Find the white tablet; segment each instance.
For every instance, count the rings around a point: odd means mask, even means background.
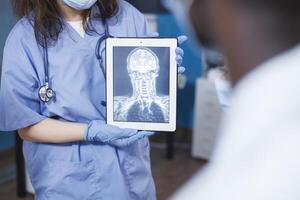
[[[172,132],[176,130],[177,84],[177,72],[176,55],[175,51],[177,46],[177,38],[110,38],[106,40],[106,73],[107,117],[107,123],[113,125],[123,128],[131,128],[139,130],[160,131],[165,131]]]

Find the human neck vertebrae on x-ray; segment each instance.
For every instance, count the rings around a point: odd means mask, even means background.
[[[169,97],[158,96],[156,92],[156,79],[159,75],[160,68],[158,59],[154,52],[153,52],[148,48],[143,47],[134,49],[128,56],[127,61],[127,70],[131,80],[133,91],[132,96],[128,98],[116,97],[114,101],[122,100],[124,104],[120,110],[115,109],[115,115],[119,120],[136,121],[163,122],[168,122],[169,106]]]

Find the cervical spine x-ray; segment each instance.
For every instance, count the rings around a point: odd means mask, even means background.
[[[140,122],[167,123],[169,122],[169,90],[168,92],[169,85],[168,81],[169,77],[169,48],[153,48],[154,50],[146,47],[139,47],[133,49],[129,47],[127,49],[123,47],[118,50],[123,52],[115,59],[124,59],[123,66],[121,60],[118,65],[114,70],[114,74],[119,74],[114,77],[115,92],[114,93],[114,120],[117,121]],[[128,92],[122,92],[120,90],[125,87],[126,83],[130,89],[124,89]],[[159,56],[153,51],[156,50],[158,53],[163,52]],[[124,78],[115,79],[117,77],[121,77],[124,76]],[[160,63],[159,57],[161,58],[162,62]],[[124,52],[127,50],[127,56]],[[121,89],[117,86],[121,86]],[[120,91],[119,95],[117,91]],[[127,76],[127,80],[125,76]]]

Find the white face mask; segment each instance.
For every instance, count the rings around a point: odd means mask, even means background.
[[[65,4],[77,10],[85,10],[90,8],[98,1],[96,0],[63,0]]]

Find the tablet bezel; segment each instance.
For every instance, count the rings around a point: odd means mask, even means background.
[[[107,124],[115,125],[121,128],[131,128],[139,130],[156,131],[174,132],[176,130],[177,102],[177,76],[178,70],[176,60],[176,49],[178,45],[176,38],[108,38],[106,41],[106,84],[107,120]],[[113,86],[114,82],[113,78],[114,70],[112,66],[114,61],[113,48],[115,47],[166,47],[170,48],[170,54],[169,89],[169,123],[138,122],[122,122],[114,120],[114,97]]]

